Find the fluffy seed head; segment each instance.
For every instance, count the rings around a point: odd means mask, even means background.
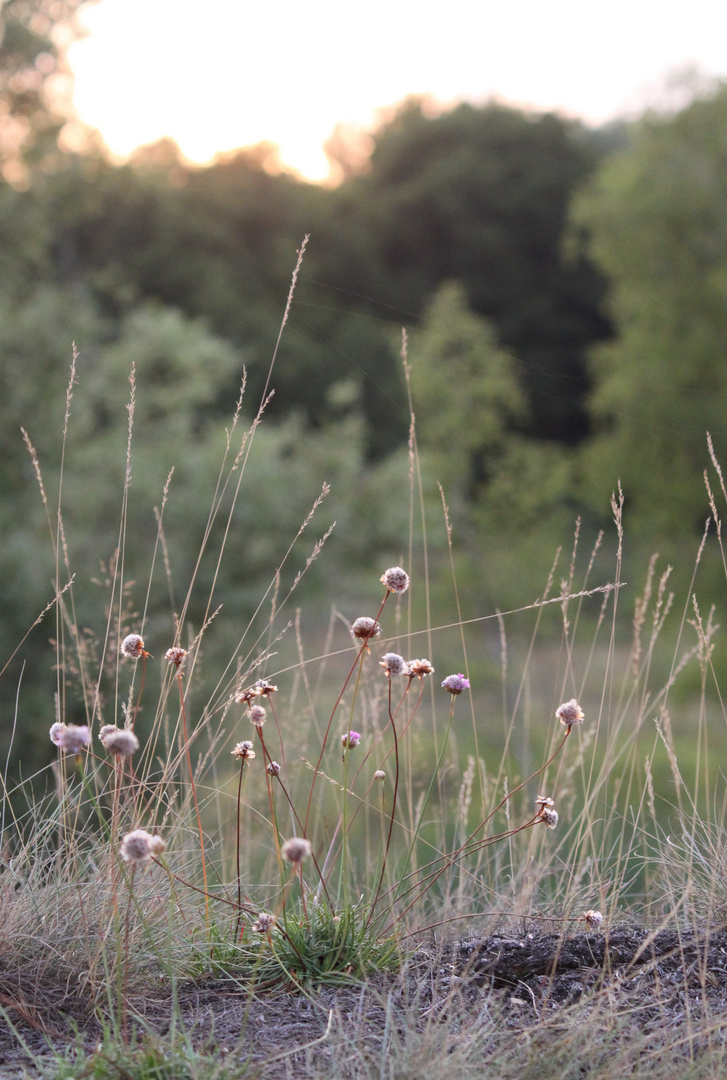
[[[272,760],[267,764],[266,769],[267,773],[271,775],[280,775],[281,767],[276,761]]]
[[[57,747],[61,747],[61,740],[63,733],[67,728],[67,724],[60,722],[56,722],[51,727],[49,733],[51,742]]]
[[[373,618],[367,617],[359,617],[353,623],[350,628],[351,636],[356,640],[367,642],[377,636],[381,633],[381,626]]]
[[[549,829],[555,829],[558,823],[559,817],[558,812],[550,806],[542,806],[540,812],[539,819],[545,823]]]
[[[71,725],[64,726],[64,730],[58,735],[58,746],[67,753],[78,755],[89,746],[91,739],[91,735],[90,728],[86,725]]]
[[[99,734],[100,740],[107,751],[120,757],[131,757],[139,748],[139,741],[135,734],[129,729],[120,729],[114,728],[114,730],[108,731],[104,734],[104,728]],[[111,724],[105,727],[111,727]]]
[[[122,859],[134,865],[142,865],[146,863],[152,858],[162,853],[165,848],[165,842],[159,837],[153,835],[142,829],[138,829],[129,833],[122,839],[120,851]]]
[[[447,676],[442,682],[442,687],[448,692],[453,695],[459,695],[466,689],[470,688],[470,680],[460,673]]]
[[[287,861],[296,866],[300,865],[305,857],[311,856],[312,848],[311,842],[308,839],[300,837],[296,837],[288,840],[282,845],[281,851],[283,856]]]
[[[403,657],[395,653],[385,653],[379,665],[384,668],[385,676],[390,677],[409,673],[408,672],[406,663]]]
[[[141,636],[137,634],[129,634],[124,639],[120,647],[121,654],[128,658],[136,660],[141,657],[147,655],[144,648],[144,642]]]
[[[260,728],[264,724],[266,716],[266,711],[261,705],[252,705],[249,711],[249,719],[256,727]]]
[[[253,748],[253,742],[246,740],[236,744],[231,754],[242,761],[254,759],[256,755]]]
[[[276,918],[273,914],[262,912],[260,912],[256,920],[251,926],[251,930],[256,933],[267,934],[274,928],[276,922]]]
[[[574,698],[562,704],[557,709],[555,715],[565,727],[569,729],[573,726],[583,722],[584,718],[584,714],[577,700]]]
[[[385,571],[380,580],[390,592],[397,594],[402,594],[406,592],[409,587],[409,575],[400,567],[392,567]]]
[[[358,746],[361,740],[361,735],[358,731],[350,730],[341,736],[341,743],[344,749],[352,749]]]
[[[187,650],[180,647],[171,647],[165,654],[165,659],[170,663],[175,665],[178,670],[184,662],[187,656]]]
[[[592,909],[584,913],[583,918],[590,929],[599,929],[603,922],[603,916],[600,911]]]
[[[434,669],[429,660],[425,659],[418,659],[408,662],[408,673],[411,678],[416,677],[421,679],[425,676],[433,673]]]

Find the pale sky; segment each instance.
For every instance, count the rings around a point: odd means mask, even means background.
[[[378,111],[412,94],[426,94],[447,105],[462,99],[480,103],[493,96],[516,105],[558,110],[596,123],[658,103],[667,77],[692,65],[706,76],[727,77],[727,0],[512,0],[369,0],[356,6],[341,0],[99,0],[82,16],[90,36],[70,49],[70,60],[76,78],[74,103],[82,120],[99,129],[109,149],[120,157],[167,134],[176,140],[189,160],[207,162],[216,154],[265,140],[279,144],[282,161],[312,179],[323,179],[329,170],[321,145],[339,122],[369,129]]]

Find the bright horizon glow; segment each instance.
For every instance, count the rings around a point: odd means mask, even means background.
[[[246,0],[208,0],[204,6],[190,0],[100,0],[82,12],[90,36],[72,46],[68,56],[75,75],[74,102],[81,120],[99,130],[112,155],[123,160],[139,147],[169,135],[189,160],[203,165],[219,154],[265,141],[279,145],[281,162],[312,181],[326,179],[329,166],[322,147],[338,122],[367,131],[375,125],[380,111],[412,94],[425,95],[446,106],[465,100],[480,104],[492,98],[522,107],[557,111],[595,124],[637,113],[663,99],[667,75],[693,67],[706,76],[727,77],[727,5],[721,0],[693,0],[689,6],[657,0],[612,0],[609,6],[584,4],[583,0],[517,0],[509,6],[487,0],[452,0],[444,7],[426,9],[412,0],[372,0],[356,10],[333,0],[282,1],[266,6]]]

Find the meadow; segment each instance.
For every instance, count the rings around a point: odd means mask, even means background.
[[[220,566],[234,555],[235,516],[265,405],[247,427],[239,404],[230,421],[197,563],[184,585],[172,580],[162,499],[150,566],[127,561],[126,523],[134,460],[136,386],[131,371],[127,452],[117,554],[108,568],[100,632],[90,632],[76,617],[88,569],[71,565],[60,478],[57,506],[49,501],[41,463],[27,440],[56,562],[55,594],[37,620],[54,640],[57,692],[46,717],[15,715],[13,727],[47,729],[53,760],[31,777],[3,775],[0,966],[0,1075],[77,1078],[372,1077],[576,1077],[706,1077],[724,1074],[727,994],[723,753],[726,719],[719,687],[715,612],[701,609],[695,581],[708,538],[722,557],[721,513],[727,497],[718,460],[711,452],[711,519],[679,591],[656,556],[641,568],[638,586],[623,579],[623,493],[613,494],[613,533],[585,545],[579,521],[554,558],[539,595],[508,611],[464,612],[445,491],[440,498],[448,544],[435,572],[415,519],[424,511],[413,413],[406,489],[411,526],[397,562],[381,566],[361,598],[334,574],[315,618],[296,606],[296,590],[314,563],[325,565],[330,528],[317,528],[325,483],[224,662],[214,644],[224,597],[214,594]],[[72,437],[73,365],[66,400],[62,455]],[[193,629],[186,612],[193,597],[205,618]],[[303,549],[298,571],[288,571],[289,555]],[[171,598],[165,618],[155,604],[160,593]]]

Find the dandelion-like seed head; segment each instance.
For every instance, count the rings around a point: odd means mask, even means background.
[[[432,674],[434,670],[433,666],[428,659],[418,659],[408,662],[408,673],[411,678],[415,677],[422,679],[426,676]]]
[[[275,915],[264,912],[260,912],[256,920],[251,926],[251,930],[256,933],[267,934],[274,928],[276,921]]]
[[[63,733],[67,730],[67,725],[62,722],[56,722],[51,727],[49,732],[50,740],[55,746],[60,747]]]
[[[180,647],[171,647],[165,654],[165,659],[179,670],[187,656],[187,650]]]
[[[262,727],[265,721],[266,715],[266,711],[261,705],[254,705],[250,707],[249,716],[250,721],[258,728]]]
[[[122,840],[120,850],[121,856],[123,860],[133,865],[143,865],[163,852],[166,845],[160,837],[153,835],[142,829],[137,829],[127,834]]]
[[[279,775],[281,770],[281,766],[275,761],[271,760],[266,767],[267,773],[271,775]]]
[[[341,743],[344,749],[352,749],[358,746],[361,740],[361,735],[358,731],[350,730],[341,736]]]
[[[88,747],[91,741],[91,733],[90,728],[86,725],[76,725],[70,724],[64,726],[64,730],[59,733],[57,745],[65,752],[70,754],[79,755]]]
[[[603,916],[600,911],[592,909],[584,913],[583,918],[589,928],[594,929],[599,929],[603,922]]]
[[[256,755],[253,748],[253,742],[246,740],[237,743],[231,753],[235,757],[244,761],[254,759]]]
[[[395,676],[406,674],[408,673],[407,665],[403,657],[395,653],[385,653],[379,665],[384,668],[385,675],[389,678]]]
[[[574,698],[562,704],[557,709],[555,715],[565,727],[569,729],[574,725],[582,723],[584,719],[584,714],[577,700]]]
[[[150,655],[145,651],[144,642],[141,636],[137,634],[128,634],[121,643],[120,650],[122,655],[128,658],[136,660],[143,656]]]
[[[408,574],[400,567],[392,567],[385,571],[380,580],[390,592],[400,595],[406,592],[409,587],[410,582]]]
[[[106,730],[113,725],[106,725],[99,733],[100,740],[107,751],[119,757],[131,757],[139,748],[139,741],[135,734],[129,729],[119,729],[114,727],[112,731]]]
[[[312,851],[312,847],[311,843],[308,839],[300,837],[294,837],[284,842],[281,849],[281,853],[286,860],[293,865],[299,866],[305,858],[311,855]]]
[[[378,769],[373,773],[373,779],[378,782],[382,782],[386,779],[386,774],[384,770]]]
[[[453,695],[459,695],[466,689],[470,689],[470,680],[460,673],[447,676],[442,682],[442,687],[448,692]]]
[[[359,617],[353,623],[350,628],[350,634],[356,640],[367,642],[381,634],[381,626],[377,621],[369,617]]]

